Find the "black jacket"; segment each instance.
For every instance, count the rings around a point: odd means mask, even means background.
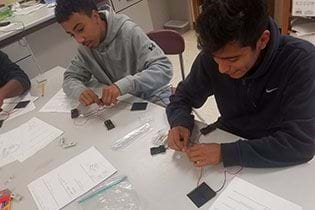
[[[221,144],[221,148],[224,166],[232,166],[239,165],[247,167],[278,167],[299,164],[311,160],[314,155],[315,147],[315,52],[313,44],[288,36],[281,36],[276,25],[271,18],[269,26],[271,33],[271,39],[268,45],[262,61],[259,66],[251,70],[252,74],[242,79],[233,79],[219,72],[218,67],[210,55],[201,52],[195,60],[190,73],[186,80],[179,84],[175,95],[171,97],[171,102],[167,108],[168,119],[171,127],[182,126],[192,129],[194,124],[194,119],[191,113],[192,107],[198,108],[202,106],[210,95],[214,95],[221,116],[218,120],[218,127],[242,137],[248,140],[239,140],[234,143]]]
[[[11,61],[6,54],[1,51],[0,52],[0,87],[4,86],[8,81],[12,80],[16,80],[20,82],[23,87],[24,91],[30,89],[31,85],[30,81],[27,75],[23,72],[19,66],[12,62]]]

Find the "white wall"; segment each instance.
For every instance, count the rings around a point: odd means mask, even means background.
[[[128,16],[136,23],[146,32],[152,31],[154,27],[153,27],[151,15],[149,7],[148,2],[147,0],[142,0],[142,1],[138,3],[119,12]]]
[[[189,1],[185,0],[168,0],[169,4],[171,16],[172,19],[181,20],[188,20],[188,17],[190,13],[189,9],[188,4]]]
[[[170,9],[168,3],[171,0],[148,0],[150,10],[152,19],[153,27],[155,29],[159,29],[163,28],[163,24],[170,20],[171,16],[170,15]]]
[[[27,36],[26,35],[26,39],[33,52],[38,63],[42,71],[46,71],[58,65],[60,66],[67,67],[70,62],[74,56],[77,50],[77,44],[74,39],[72,39],[69,35],[65,33],[61,26],[57,22],[51,25],[33,33]]]

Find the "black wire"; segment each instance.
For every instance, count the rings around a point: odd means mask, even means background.
[[[200,172],[200,173],[197,183],[197,188],[199,186],[201,179],[203,175],[203,167],[201,167]]]
[[[224,179],[223,183],[220,188],[216,191],[215,192],[217,193],[223,189],[226,183],[226,175],[227,171],[224,171]]]
[[[228,172],[226,169],[224,172],[224,180],[222,186],[216,191],[215,192],[217,193],[223,189],[226,183],[226,179],[227,173],[231,174],[232,175],[236,175],[240,173],[243,169],[243,166],[241,166],[240,169],[235,172]]]

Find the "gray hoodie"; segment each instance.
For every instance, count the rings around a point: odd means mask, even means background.
[[[118,86],[122,95],[129,93],[142,98],[147,99],[158,93],[164,89],[171,79],[173,74],[172,70],[172,66],[169,60],[158,46],[148,38],[141,28],[130,20],[127,16],[119,14],[115,14],[111,9],[100,11],[106,19],[107,23],[107,33],[105,38],[96,49],[90,49],[82,45],[78,47],[78,52],[76,56],[71,62],[64,75],[63,89],[68,97],[78,100],[82,91],[84,91],[88,82],[94,77],[100,83],[107,85],[114,84]]]

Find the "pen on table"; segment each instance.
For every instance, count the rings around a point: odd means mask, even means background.
[[[81,203],[85,201],[88,200],[96,195],[101,193],[102,192],[103,192],[112,187],[120,183],[126,179],[128,177],[126,176],[121,176],[123,177],[119,177],[102,187],[94,192],[91,193],[91,194],[84,197],[77,202]]]

